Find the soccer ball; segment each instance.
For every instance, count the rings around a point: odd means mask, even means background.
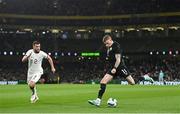
[[[108,106],[111,107],[116,107],[117,105],[117,100],[112,98],[109,98],[107,102]]]

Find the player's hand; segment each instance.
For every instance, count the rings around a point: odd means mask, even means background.
[[[114,67],[111,71],[112,74],[115,74],[116,73],[116,69]]]
[[[52,73],[54,74],[56,70],[55,68],[51,68]]]

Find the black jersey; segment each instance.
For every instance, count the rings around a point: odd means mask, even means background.
[[[107,50],[107,56],[110,66],[113,67],[114,66],[116,61],[115,54],[120,54],[121,56],[120,61],[121,59],[120,65],[118,66],[123,66],[124,65],[124,61],[122,57],[122,51],[120,47],[120,44],[117,42],[115,40],[111,47],[110,46]]]

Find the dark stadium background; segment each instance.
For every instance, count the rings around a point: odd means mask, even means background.
[[[42,49],[53,57],[57,71],[55,75],[51,74],[47,63],[44,62],[45,73],[42,78],[41,83],[57,83],[58,76],[60,78],[60,82],[77,83],[87,83],[93,80],[98,82],[102,77],[106,69],[107,64],[104,56],[104,52],[101,48],[102,46],[102,37],[106,34],[110,34],[116,42],[117,40],[123,49],[124,57],[127,65],[134,77],[136,79],[144,73],[151,72],[154,80],[158,81],[159,70],[163,70],[167,81],[176,81],[180,80],[180,29],[180,0],[0,0],[0,81],[19,81],[19,83],[25,83],[26,79],[27,65],[20,62],[23,55],[33,45],[31,45],[34,40],[40,41],[42,45]],[[96,56],[82,57],[81,54],[90,52],[95,53],[100,51],[100,57]]]

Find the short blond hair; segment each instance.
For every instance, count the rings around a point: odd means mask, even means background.
[[[112,39],[110,35],[106,35],[104,36],[102,41],[105,42],[110,39]]]

